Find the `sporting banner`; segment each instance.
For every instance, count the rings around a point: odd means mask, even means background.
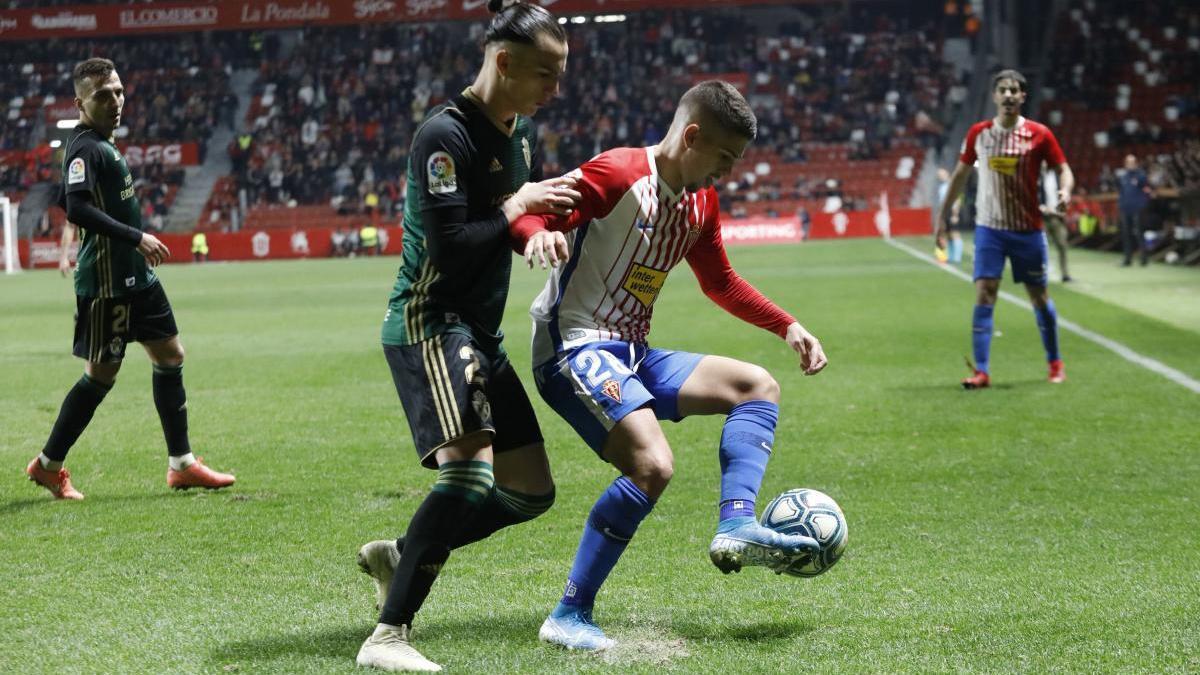
[[[335,228],[313,228],[307,229],[272,228],[268,229],[248,229],[234,233],[206,233],[209,261],[233,261],[330,257],[332,251],[331,241]],[[57,267],[61,253],[60,242],[52,239],[36,239],[31,242],[23,239],[19,243],[20,262],[23,269]],[[163,234],[155,235],[172,251],[168,263],[184,263],[193,261],[192,246],[193,234]],[[382,255],[397,255],[401,254],[402,227],[378,227]],[[74,261],[78,246],[76,242],[69,254]]]
[[[136,167],[145,164],[161,163],[166,166],[194,166],[200,164],[198,146],[195,142],[175,143],[143,144],[130,144],[118,142],[118,146],[125,158],[129,167]]]
[[[900,209],[811,214],[811,223],[807,239],[819,239],[922,235],[932,234],[930,208]],[[722,236],[726,246],[799,242],[805,239],[799,219],[794,216],[775,218],[722,218]]]
[[[118,142],[118,146],[130,167],[136,167],[145,164],[161,163],[167,166],[193,166],[200,165],[198,145],[194,142],[137,144]],[[44,153],[42,160],[48,160],[52,151],[46,146],[39,146],[37,151],[11,150],[0,150],[0,165],[18,164],[34,158],[33,153]]]
[[[206,30],[250,30],[297,27],[307,25],[341,25],[367,23],[420,22],[454,20],[483,20],[488,17],[487,0],[215,0],[208,2],[156,2],[152,3],[60,6],[0,11],[0,40],[40,40],[48,38],[89,37]],[[558,16],[577,14],[613,14],[648,9],[722,7],[741,5],[790,4],[788,0],[536,0]],[[802,0],[813,4],[822,0]]]
[[[330,257],[332,250],[331,241],[335,227],[302,229],[276,228],[249,228],[236,233],[213,232],[206,235],[209,261],[226,261]],[[890,219],[889,232],[893,236],[926,235],[931,233],[931,217],[929,208],[867,212],[813,213],[808,239],[821,239],[882,236],[881,215],[887,213]],[[800,223],[796,217],[774,218],[723,219],[722,236],[726,246],[796,243],[804,240]],[[56,267],[60,256],[59,241],[50,239],[20,240],[19,250],[21,267]],[[192,262],[192,234],[158,234],[171,251],[170,263]],[[378,228],[382,255],[397,255],[401,254],[402,227],[382,227]],[[73,260],[76,249],[70,253]]]

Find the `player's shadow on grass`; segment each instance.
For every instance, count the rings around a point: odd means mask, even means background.
[[[283,632],[262,637],[225,643],[210,653],[209,662],[221,666],[236,663],[264,663],[301,656],[353,660],[362,643],[375,627],[373,621],[367,620],[346,626],[333,627],[314,633]],[[422,622],[417,631],[417,637],[431,654],[447,649],[487,651],[488,645],[525,642],[531,645],[537,645],[537,631],[544,618],[542,614],[528,613],[457,620]]]
[[[49,508],[88,508],[84,505],[63,504],[38,488],[43,493],[33,497],[0,503],[0,515],[20,512],[25,510],[42,506]],[[86,504],[128,502],[180,498],[176,494],[165,492],[161,493],[143,493],[88,496],[85,501]]]
[[[956,391],[966,393],[974,393],[964,389],[961,385],[951,383],[939,383],[932,384],[912,385],[899,385],[884,388],[891,391],[912,392],[925,394],[951,391]],[[988,389],[1007,391],[1019,388],[1023,389],[1028,387],[1046,385],[1045,379],[1027,379],[1025,380],[1007,380],[997,383],[992,383]]]
[[[225,643],[210,653],[210,662],[223,666],[240,663],[260,663],[301,656],[340,658],[352,661],[363,641],[375,627],[370,621],[362,621],[353,625],[329,628],[320,632],[312,633],[281,632],[263,637]]]
[[[782,640],[788,640],[815,630],[814,626],[796,621],[768,621],[744,624],[723,624],[719,622],[677,621],[672,624],[672,631],[686,639],[716,642],[744,642],[765,643]]]

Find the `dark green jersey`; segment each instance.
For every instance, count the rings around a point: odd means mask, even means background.
[[[94,205],[115,220],[139,231],[143,229],[139,205],[134,193],[133,180],[125,160],[115,145],[87,126],[79,125],[72,132],[64,153],[62,174],[64,193],[89,192]],[[157,281],[156,276],[134,245],[80,228],[80,246],[75,277],[75,289],[78,296],[109,298],[124,296],[148,287]]]
[[[528,119],[517,115],[509,132],[503,130],[471,99],[462,94],[432,109],[415,133],[409,155],[401,265],[381,332],[384,344],[407,345],[444,333],[462,333],[473,337],[483,349],[501,353],[501,322],[508,291],[513,251],[500,205],[527,181],[541,181],[535,129]]]

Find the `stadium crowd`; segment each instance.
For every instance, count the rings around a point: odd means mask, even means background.
[[[332,204],[341,212],[370,212],[394,219],[402,207],[408,144],[426,109],[452,95],[473,79],[482,24],[476,22],[303,29],[298,42],[285,52],[276,33],[215,32],[157,37],[0,44],[0,85],[23,100],[15,120],[0,132],[0,148],[30,148],[35,125],[26,103],[69,92],[69,71],[75,61],[99,53],[116,61],[130,94],[125,117],[127,142],[196,141],[203,153],[214,126],[246,127],[228,149],[235,168],[230,180],[220,183],[209,204],[229,210],[244,189],[250,205]],[[848,161],[877,158],[899,140],[937,148],[963,88],[940,57],[938,14],[911,20],[863,10],[832,19],[829,7],[792,13],[793,22],[772,22],[770,10],[649,11],[627,14],[627,21],[570,26],[571,56],[560,99],[537,115],[546,175],[571,169],[606,147],[655,143],[666,128],[677,93],[701,78],[720,77],[735,80],[747,93],[759,117],[759,138],[753,146],[759,161],[790,164],[804,161],[814,143],[843,145]],[[840,197],[852,208],[868,196],[844,193],[841,184],[820,172],[781,179],[749,172],[730,179],[738,185],[726,205],[738,210],[739,202]],[[0,190],[20,189],[34,180],[57,180],[57,168],[45,153],[31,153],[22,167],[0,166]],[[233,120],[237,102],[228,82],[232,68],[249,66],[259,71],[247,120]]]
[[[930,148],[941,144],[943,102],[955,84],[950,67],[942,62],[932,24],[916,31],[882,15],[829,27],[812,19],[769,27],[754,24],[754,11],[647,11],[628,15],[626,21],[570,28],[571,55],[559,100],[538,114],[542,157],[547,175],[566,171],[608,147],[656,143],[668,124],[677,92],[706,77],[740,78],[759,116],[759,136],[754,148],[783,162],[804,161],[806,141],[848,143],[850,159],[873,159],[900,137],[921,138]],[[395,217],[402,203],[408,141],[427,108],[453,95],[474,77],[474,50],[482,25],[441,24],[309,29],[286,58],[262,63],[251,117],[252,141],[231,146],[238,189],[246,189],[251,204],[331,202],[341,210],[369,210]],[[814,199],[836,190],[823,175],[793,181],[759,181],[734,194],[755,199]],[[847,25],[869,25],[869,31],[853,32]]]

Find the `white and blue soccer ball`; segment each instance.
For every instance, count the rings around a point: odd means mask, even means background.
[[[788,534],[799,534],[814,538],[821,544],[820,554],[801,557],[783,572],[787,574],[800,577],[812,577],[824,573],[840,559],[846,547],[848,531],[845,517],[840,507],[831,497],[817,490],[802,488],[795,488],[782,493],[767,505],[760,518],[761,524],[778,532]]]

